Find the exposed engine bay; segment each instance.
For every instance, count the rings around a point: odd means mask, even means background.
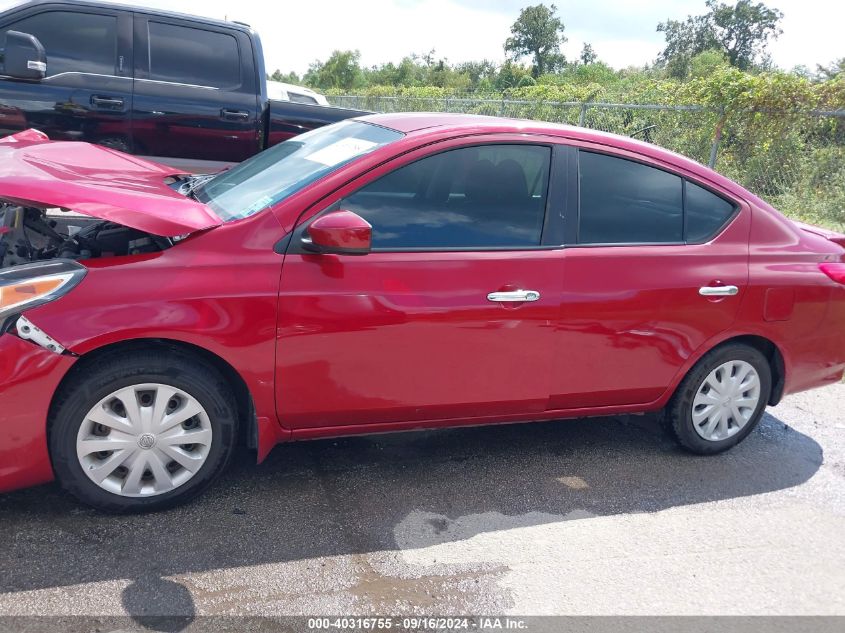
[[[0,268],[31,262],[59,258],[77,260],[105,257],[159,252],[173,245],[173,239],[154,235],[118,224],[58,210],[49,210],[0,203]]]

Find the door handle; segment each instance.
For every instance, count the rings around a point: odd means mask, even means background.
[[[115,109],[124,107],[124,98],[106,97],[94,95],[90,100],[92,105],[100,107]]]
[[[224,120],[237,121],[241,121],[249,119],[249,112],[240,110],[233,110],[223,108],[225,109],[221,109],[221,116]]]
[[[492,302],[532,302],[540,299],[540,293],[535,290],[518,290],[514,291],[504,291],[492,292],[487,295],[487,299]]]
[[[699,294],[706,297],[721,296],[733,296],[738,294],[739,290],[737,286],[729,285],[724,286],[704,286],[699,289]]]

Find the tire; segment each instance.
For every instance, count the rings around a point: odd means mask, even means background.
[[[80,361],[68,381],[61,387],[54,400],[48,423],[48,442],[53,469],[60,485],[83,503],[103,511],[117,513],[158,511],[184,503],[201,493],[221,474],[230,459],[237,437],[237,406],[231,389],[221,374],[198,358],[176,347],[156,348],[104,355],[91,362]],[[101,445],[119,448],[90,452]]]
[[[664,424],[668,432],[685,450],[702,455],[713,455],[730,449],[749,435],[759,422],[771,395],[772,383],[771,367],[765,356],[755,348],[739,343],[728,343],[709,352],[696,363],[678,387],[665,411]],[[724,385],[723,392],[719,392],[710,386],[715,384]],[[758,382],[757,388],[751,388],[754,371]],[[741,382],[732,383],[731,379],[739,381],[745,375]],[[756,393],[756,404],[752,404]],[[740,424],[735,420],[741,417]]]

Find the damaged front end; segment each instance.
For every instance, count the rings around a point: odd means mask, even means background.
[[[0,270],[0,334],[11,331],[15,332],[19,338],[27,340],[54,353],[61,354],[65,352],[65,348],[23,315],[23,311],[51,302],[65,295],[80,283],[87,273],[86,268],[78,263],[70,260],[54,260],[49,262],[29,263]]]
[[[213,211],[190,195],[198,178],[175,172],[172,168],[92,144],[78,142],[52,141],[38,131],[28,130],[0,139],[0,268],[53,259],[85,260],[94,258],[154,253],[169,248],[181,237],[220,225],[222,221]]]
[[[37,130],[28,130],[0,139],[0,334],[9,333],[57,354],[68,353],[61,344],[28,319],[25,311],[63,296],[81,281],[87,273],[84,263],[99,258],[119,258],[154,254],[170,248],[193,233],[209,230],[222,224],[221,218],[192,195],[195,187],[211,178],[186,175],[171,168],[103,147],[81,142],[53,142]]]
[[[0,203],[0,269],[10,266],[56,259],[82,260],[103,257],[130,255],[159,252],[173,246],[174,238],[163,237],[108,221],[99,220],[70,212]]]

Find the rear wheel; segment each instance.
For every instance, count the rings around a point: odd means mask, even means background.
[[[765,356],[755,348],[739,343],[730,343],[712,350],[695,365],[680,384],[665,413],[665,421],[668,430],[685,449],[700,454],[715,454],[728,449],[742,441],[760,421],[771,393],[771,369]]]
[[[83,366],[62,389],[53,408],[50,429],[50,451],[56,476],[62,486],[83,502],[106,511],[121,512],[158,510],[184,502],[202,492],[224,468],[231,454],[236,435],[236,406],[230,388],[219,373],[179,350],[169,354],[142,352],[127,357],[110,356]]]

